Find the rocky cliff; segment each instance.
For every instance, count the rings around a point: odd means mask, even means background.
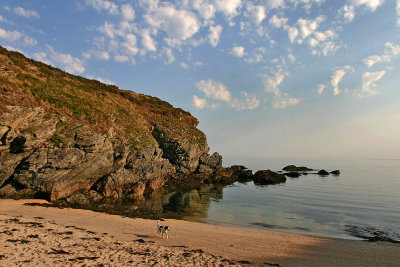
[[[182,182],[189,176],[212,176],[222,167],[222,157],[216,153],[210,156],[205,134],[196,128],[198,121],[189,113],[157,98],[120,89],[114,86],[72,75],[50,66],[25,57],[20,53],[8,51],[0,46],[0,197],[36,197],[57,200],[84,193],[94,199],[105,197],[136,197],[161,187],[170,180],[178,177]]]

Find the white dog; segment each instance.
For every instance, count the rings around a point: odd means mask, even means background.
[[[168,226],[161,226],[160,224],[160,220],[158,220],[157,223],[157,233],[158,237],[161,233],[162,238],[164,238],[164,234],[165,234],[167,239],[168,239],[168,232],[171,231],[170,227]]]

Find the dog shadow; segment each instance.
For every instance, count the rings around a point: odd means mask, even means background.
[[[144,238],[149,238],[152,236],[146,235],[136,234],[137,237]]]

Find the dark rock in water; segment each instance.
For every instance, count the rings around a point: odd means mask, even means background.
[[[253,175],[253,179],[254,183],[264,185],[269,184],[273,184],[282,183],[286,182],[286,176],[282,174],[279,174],[270,170],[259,170]]]
[[[289,165],[283,168],[284,171],[293,172],[300,172],[311,171],[314,170],[307,167],[301,166],[303,167],[298,167],[294,165]]]
[[[316,174],[324,176],[329,175],[329,173],[323,169],[321,170]]]
[[[340,171],[338,170],[333,170],[335,171],[331,171],[330,173],[336,175],[340,175]]]
[[[365,239],[371,242],[384,241],[394,243],[400,243],[400,234],[395,232],[386,232],[376,228],[372,226],[368,226],[362,227],[363,226],[346,225],[346,227],[345,231],[349,234],[353,236]]]
[[[234,165],[229,168],[233,170],[235,176],[236,176],[238,181],[243,182],[248,182],[253,180],[253,176],[252,171],[247,169],[248,168],[242,165]]]
[[[291,172],[285,173],[283,174],[285,175],[292,178],[296,178],[300,177],[300,173],[296,171],[295,172]]]

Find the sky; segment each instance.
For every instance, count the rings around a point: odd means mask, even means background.
[[[217,151],[225,157],[250,158],[344,159],[351,158],[374,159],[389,159],[400,158],[400,18],[400,0],[191,0],[164,1],[160,0],[2,0],[0,11],[0,45],[74,74],[116,85],[121,88],[158,97],[192,113],[200,121],[199,128],[206,133],[211,152]]]

